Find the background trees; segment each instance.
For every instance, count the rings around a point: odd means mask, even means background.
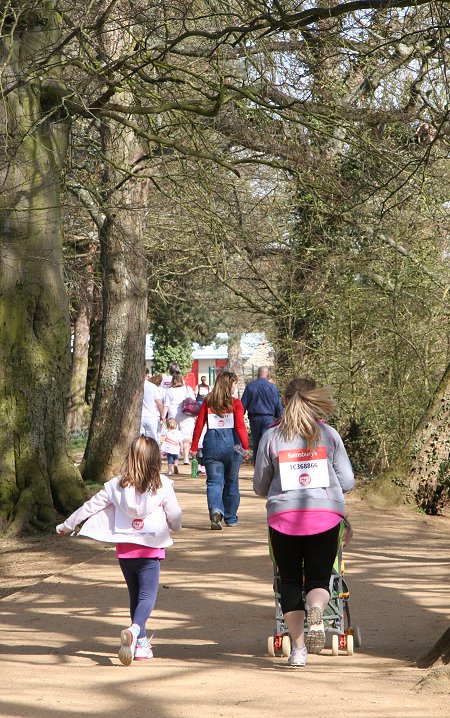
[[[295,3],[224,2],[220,14],[210,0],[190,4],[112,1],[57,3],[5,2],[1,21],[2,119],[1,308],[6,328],[0,339],[2,368],[0,411],[6,427],[2,449],[4,522],[20,528],[32,519],[46,524],[56,508],[67,512],[80,498],[79,476],[65,453],[70,333],[68,303],[62,282],[61,176],[72,195],[70,217],[81,216],[94,254],[83,288],[102,291],[102,341],[90,435],[83,467],[85,477],[105,480],[118,463],[138,420],[146,323],[195,339],[209,336],[213,325],[265,328],[275,345],[281,381],[291,371],[308,371],[338,386],[342,428],[347,431],[360,470],[365,476],[392,463],[400,438],[411,435],[449,360],[442,326],[445,298],[446,210],[444,205],[449,122],[446,81],[448,9],[442,2],[417,2]],[[87,328],[89,311],[80,292],[73,305]],[[72,397],[82,391],[73,374]]]

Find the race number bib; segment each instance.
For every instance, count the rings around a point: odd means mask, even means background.
[[[167,437],[165,437],[161,445],[161,449],[164,453],[179,454],[180,448],[179,442]]]
[[[320,446],[312,449],[300,449],[284,450],[280,451],[278,455],[280,470],[281,485],[283,491],[311,488],[324,488],[330,485],[327,461],[326,447]]]
[[[234,428],[234,414],[232,413],[225,414],[222,416],[217,415],[208,410],[208,417],[207,417],[209,429],[230,429]]]

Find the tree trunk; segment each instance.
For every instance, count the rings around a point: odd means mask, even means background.
[[[70,433],[80,432],[83,428],[85,423],[86,403],[85,398],[89,355],[90,325],[92,313],[93,293],[94,284],[92,274],[92,265],[86,268],[85,286],[79,301],[79,306],[74,325],[72,360],[72,372],[69,398],[68,419],[67,425]]]
[[[400,500],[409,501],[417,505],[429,514],[437,514],[450,497],[450,434],[448,429],[450,422],[450,364],[446,369],[422,420],[419,424],[413,436],[392,467],[375,482],[371,491],[392,498],[396,496]]]
[[[90,328],[89,347],[88,365],[85,395],[86,404],[93,406],[95,395],[95,389],[99,373],[102,338],[102,318],[96,318],[91,320]]]
[[[0,108],[0,125],[8,131],[1,143],[0,246],[2,270],[0,280],[0,421],[2,428],[0,456],[0,528],[8,527],[17,533],[31,523],[42,526],[55,520],[55,508],[63,513],[73,510],[84,498],[80,476],[66,450],[66,405],[70,373],[70,326],[67,301],[62,272],[62,228],[60,212],[60,171],[67,147],[68,124],[42,108],[46,100],[38,81],[24,85],[23,78],[34,56],[57,40],[57,31],[51,28],[51,12],[44,23],[44,9],[35,25],[19,28],[11,41],[3,40],[0,50],[3,56],[9,55],[3,74],[3,90],[18,84],[2,101]]]
[[[449,364],[436,390],[428,409],[415,434],[414,441],[410,443],[408,458],[407,484],[414,495],[416,503],[429,514],[437,514],[450,497],[450,368]]]
[[[120,469],[131,441],[139,432],[143,390],[143,372],[145,361],[145,339],[147,328],[147,265],[143,248],[143,227],[149,180],[129,179],[123,184],[123,172],[118,172],[116,167],[126,169],[133,167],[144,152],[130,131],[103,123],[101,131],[104,156],[111,160],[104,168],[103,189],[108,205],[102,209],[105,219],[99,231],[103,280],[103,330],[99,372],[87,445],[81,468],[84,478],[103,483]]]
[[[241,333],[236,334],[230,334],[228,341],[228,363],[230,371],[235,372],[238,378],[238,388],[239,396],[241,396],[245,387],[243,368],[243,363],[241,353]]]
[[[429,668],[436,665],[449,664],[450,662],[450,626],[434,645],[429,652],[418,660],[416,664],[418,668]]]

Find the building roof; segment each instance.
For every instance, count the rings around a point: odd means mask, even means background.
[[[228,334],[224,333],[219,333],[216,337],[216,341],[206,346],[202,346],[193,342],[193,360],[206,359],[228,359]],[[241,357],[245,359],[249,358],[258,346],[266,340],[264,333],[246,333],[241,336]],[[153,350],[152,337],[149,333],[146,337],[146,341],[145,360],[153,360]]]

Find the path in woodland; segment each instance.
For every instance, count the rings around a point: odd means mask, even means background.
[[[100,718],[201,718],[271,718],[277,714],[286,718],[349,718],[415,718],[448,716],[450,679],[422,682],[430,673],[415,667],[414,661],[428,651],[450,624],[448,592],[450,544],[450,517],[428,517],[402,509],[374,509],[354,495],[348,501],[355,537],[345,553],[346,578],[350,587],[352,623],[361,627],[363,645],[351,656],[333,657],[327,648],[320,656],[312,656],[304,669],[288,669],[285,658],[271,658],[267,653],[267,640],[274,628],[272,568],[267,549],[264,501],[252,494],[250,467],[244,468],[241,482],[242,496],[239,528],[210,532],[203,478],[193,479],[183,473],[176,477],[176,489],[184,514],[184,527],[163,562],[157,606],[148,627],[153,632],[154,661],[123,667],[117,659],[118,635],[128,623],[127,592],[112,548],[82,539],[35,536],[0,544],[1,675],[0,714],[3,718],[65,718],[94,715]]]

